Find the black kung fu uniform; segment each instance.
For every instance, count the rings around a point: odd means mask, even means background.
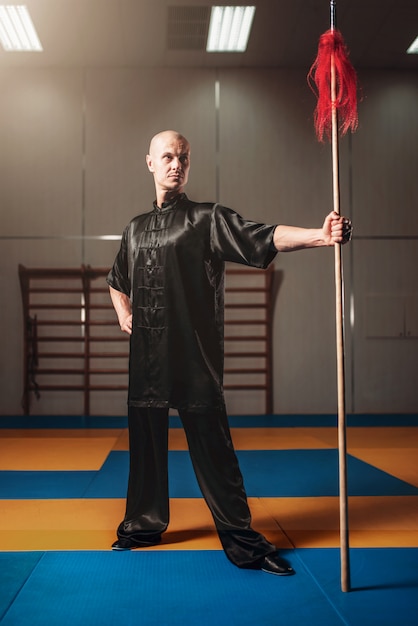
[[[240,567],[253,567],[267,554],[277,550],[263,536],[253,531],[241,474],[231,440],[226,415],[223,391],[224,263],[230,261],[265,269],[277,253],[272,243],[275,227],[245,220],[233,211],[218,204],[195,203],[182,194],[173,201],[133,219],[124,231],[120,249],[107,280],[110,286],[131,298],[133,320],[130,350],[128,403],[129,407],[130,467],[126,515],[118,530],[119,538],[131,538],[138,546],[158,543],[168,524],[167,450],[168,408],[177,408],[185,429],[192,461],[200,487],[213,516],[223,546],[229,559]]]

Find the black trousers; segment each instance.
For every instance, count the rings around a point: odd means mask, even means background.
[[[225,410],[204,413],[179,412],[187,439],[192,463],[201,491],[212,514],[219,537],[227,557],[236,565],[243,568],[257,568],[263,557],[276,551],[276,547],[251,527],[251,518],[241,472],[233,446]],[[130,466],[125,517],[118,529],[118,538],[131,538],[140,548],[160,543],[162,533],[167,529],[169,520],[168,467],[168,410],[129,407],[128,420],[129,430]]]

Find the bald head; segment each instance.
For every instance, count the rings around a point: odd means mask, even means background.
[[[149,171],[153,174],[157,197],[157,202],[158,206],[181,193],[188,180],[188,176],[190,165],[190,145],[186,138],[176,131],[170,130],[166,130],[155,135],[150,142],[149,153],[146,158]]]
[[[149,149],[149,153],[152,157],[162,146],[169,144],[179,144],[183,147],[184,151],[188,151],[190,155],[190,145],[187,139],[182,135],[178,132],[173,130],[165,130],[155,135],[151,140]]]

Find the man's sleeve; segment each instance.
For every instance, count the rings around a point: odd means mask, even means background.
[[[107,277],[107,283],[113,288],[125,294],[130,297],[131,291],[131,286],[129,274],[128,247],[127,241],[128,237],[128,226],[122,235],[121,246],[114,262],[114,264]]]
[[[273,236],[276,226],[258,223],[244,219],[237,213],[216,203],[212,211],[211,232],[211,245],[213,252],[224,261],[229,261],[264,269],[270,264],[277,254],[273,244]]]

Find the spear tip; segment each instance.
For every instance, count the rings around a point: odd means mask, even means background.
[[[336,1],[334,0],[330,0],[330,25],[332,31],[336,28]]]

